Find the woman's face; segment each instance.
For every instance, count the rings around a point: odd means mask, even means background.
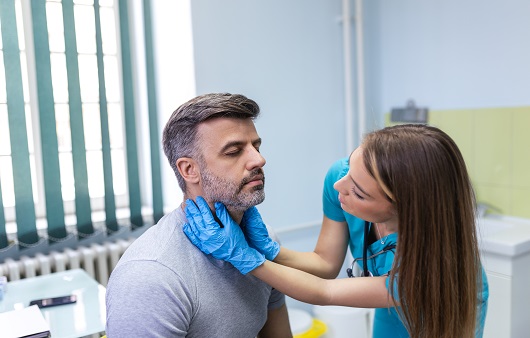
[[[397,214],[394,206],[389,200],[376,180],[370,175],[366,169],[363,158],[363,149],[359,146],[350,156],[349,163],[350,167],[348,173],[341,179],[334,184],[334,188],[339,192],[339,199],[341,204],[341,208],[347,212],[364,220],[375,223],[388,223],[388,225],[397,225]]]

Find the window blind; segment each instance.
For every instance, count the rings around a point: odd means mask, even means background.
[[[143,226],[143,218],[141,212],[140,190],[139,181],[138,161],[136,137],[136,122],[134,106],[133,74],[131,56],[131,48],[129,30],[129,9],[127,0],[120,0],[119,5],[120,27],[123,86],[123,101],[125,117],[125,124],[127,156],[127,165],[129,193],[130,223],[133,229]]]
[[[144,20],[144,28],[146,63],[147,90],[148,100],[149,122],[150,139],[151,169],[152,173],[161,173],[160,162],[160,145],[158,125],[158,112],[156,96],[156,85],[154,61],[152,24],[151,5],[150,0],[144,0],[143,4]],[[161,176],[160,174],[155,175],[151,175],[153,188],[152,193],[153,216],[155,224],[163,215],[163,202]]]
[[[34,128],[39,128],[48,241],[44,247],[37,231],[37,225],[26,124],[22,76],[14,0],[0,0],[1,24],[10,137],[14,184],[18,253],[22,254],[26,248],[39,246],[41,251],[49,251],[71,237],[66,228],[63,196],[61,174],[62,167],[57,132],[57,103],[54,97],[46,1],[31,1],[33,43],[35,58],[35,75],[39,122]],[[95,54],[99,98],[97,118],[100,122],[102,175],[104,190],[104,204],[106,237],[111,236],[124,228],[118,224],[125,224],[131,231],[153,223],[142,216],[142,199],[140,185],[139,154],[136,117],[138,113],[134,103],[133,70],[130,29],[129,4],[127,0],[118,0],[121,72],[123,115],[126,162],[125,172],[117,172],[113,165],[110,123],[106,83],[109,75],[105,71],[100,4],[100,0],[94,0]],[[93,205],[90,195],[85,122],[88,117],[83,100],[76,27],[75,0],[62,0],[61,4],[64,28],[64,52],[66,69],[73,177],[77,243],[82,243],[98,232],[93,220]],[[149,123],[145,131],[149,134],[153,218],[155,222],[163,216],[163,205],[160,160],[160,143],[156,97],[156,85],[150,3],[146,0],[143,4],[145,51],[145,68],[147,83],[147,95]],[[130,218],[127,223],[118,220],[114,177],[127,176]],[[3,201],[0,192],[0,262],[5,258],[1,251],[9,247]]]
[[[73,0],[62,0],[64,29],[65,50],[68,86],[71,136],[75,195],[76,223],[78,236],[88,236],[94,233],[94,229],[91,217],[91,210],[90,197],[88,187],[88,178],[87,169],[86,150],[84,138],[83,111],[82,107],[77,47],[75,25]]]
[[[102,42],[101,23],[99,9],[99,0],[95,0],[94,4],[95,10],[96,53],[98,73],[99,94],[101,126],[102,156],[105,198],[105,215],[107,230],[111,233],[117,232],[119,228],[116,215],[116,205],[114,195],[110,140],[110,136],[108,116],[105,77]]]
[[[33,36],[35,55],[35,68],[41,141],[46,214],[48,234],[54,239],[61,239],[67,236],[65,225],[64,210],[61,187],[58,142],[56,128],[56,122],[55,105],[51,69],[50,52],[45,1],[31,1]],[[37,240],[36,232],[33,228],[34,240]],[[20,224],[17,216],[17,232]]]
[[[2,35],[6,88],[7,103],[13,173],[16,218],[19,243],[31,245],[39,241],[36,229],[36,221],[31,180],[31,176],[24,104],[22,77],[15,10],[14,0],[0,0],[0,18]],[[2,228],[2,247],[7,247],[5,224]]]

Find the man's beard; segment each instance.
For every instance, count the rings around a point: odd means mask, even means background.
[[[254,170],[239,183],[229,181],[223,178],[216,176],[203,166],[201,173],[202,186],[204,194],[204,198],[209,201],[221,202],[228,208],[240,211],[244,211],[251,207],[259,204],[263,202],[265,198],[264,185],[265,179],[263,170],[260,168]],[[262,175],[263,185],[253,186],[250,191],[243,191],[244,185],[258,175]]]

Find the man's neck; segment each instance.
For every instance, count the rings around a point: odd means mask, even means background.
[[[230,216],[234,221],[237,225],[241,223],[244,212],[245,211],[236,210],[230,207],[227,207],[228,212]],[[184,196],[184,200],[181,204],[182,211],[183,210],[185,210],[186,202],[187,198],[188,199],[196,200],[195,199],[196,196],[193,196],[185,194]],[[215,209],[214,202],[207,200],[210,210],[214,215],[215,213]]]

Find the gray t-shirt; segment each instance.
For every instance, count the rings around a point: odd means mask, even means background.
[[[250,274],[243,275],[229,263],[217,260],[199,251],[188,239],[182,230],[182,225],[186,222],[185,213],[179,208],[164,217],[155,225],[134,241],[124,254],[110,276],[106,294],[106,306],[107,316],[106,333],[109,338],[120,337],[218,337],[243,338],[256,337],[267,320],[267,311],[282,306],[285,302],[285,296]]]

